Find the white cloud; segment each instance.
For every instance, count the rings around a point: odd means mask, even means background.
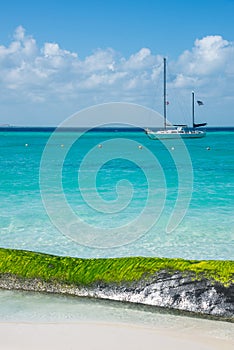
[[[233,49],[233,45],[226,40],[225,41],[221,36],[207,36],[201,39],[196,39],[193,49],[190,51],[185,51],[180,57],[178,61],[178,65],[182,71],[188,74],[205,75],[215,73],[220,70],[222,71],[230,58],[230,54]]]
[[[177,74],[176,78],[173,83],[175,87],[180,88],[187,86],[193,86],[198,85],[198,79],[195,77],[187,76],[180,73],[178,74]]]
[[[130,70],[134,69],[137,70],[146,68],[150,66],[152,67],[155,63],[155,59],[152,55],[150,50],[147,48],[142,48],[140,51],[135,54],[131,55],[129,59],[125,61],[125,59],[121,60],[123,61],[123,65],[126,69],[130,69]]]
[[[57,56],[64,57],[69,57],[77,58],[77,54],[76,53],[72,53],[66,50],[62,50],[57,43],[45,43],[44,46],[43,50],[42,48],[42,53],[43,53],[45,57],[53,57]]]
[[[75,109],[85,107],[97,103],[113,101],[129,101],[143,104],[154,108],[158,97],[161,101],[162,93],[162,66],[163,58],[160,54],[155,55],[146,47],[126,58],[111,48],[105,49],[98,49],[84,59],[80,59],[78,54],[61,48],[58,43],[51,43],[47,42],[40,48],[33,37],[27,34],[23,27],[19,26],[15,31],[12,42],[7,46],[0,45],[0,63],[1,89],[5,92],[0,98],[4,99],[4,103],[12,104],[13,101],[35,105],[37,109],[43,104],[48,106],[54,103],[58,107],[65,108],[65,103]],[[232,100],[233,83],[234,67],[234,44],[217,35],[196,39],[193,48],[182,53],[176,62],[168,62],[169,69],[168,80],[168,89],[172,88],[177,91],[182,90],[189,92],[197,87],[202,94],[222,97]]]
[[[25,37],[25,30],[22,26],[18,26],[15,31],[14,35],[14,39],[17,41],[23,41]]]
[[[233,125],[233,116],[231,116],[230,102],[227,104],[225,113],[225,100],[232,101],[234,108],[234,100],[232,92],[234,88],[234,70],[233,66],[234,58],[234,42],[229,42],[218,35],[211,35],[200,39],[196,39],[193,48],[182,53],[178,59],[178,61],[172,64],[172,69],[174,76],[171,86],[175,89],[186,91],[196,90],[201,96],[209,101],[210,111],[213,107],[212,113],[220,117],[224,112],[228,117]],[[220,108],[219,101],[223,100],[223,109]],[[212,119],[210,123],[214,123]]]
[[[114,50],[110,49],[104,50],[98,49],[91,55],[87,57],[86,57],[84,61],[79,63],[79,67],[86,73],[89,73],[101,71],[114,71],[115,69],[115,59],[117,55],[114,51]]]
[[[35,39],[30,36],[26,36],[24,28],[20,26],[16,30],[14,34],[14,39],[9,46],[10,47],[0,46],[0,59],[6,59],[14,65],[20,64],[20,62],[27,60],[32,60],[38,53],[38,51]]]

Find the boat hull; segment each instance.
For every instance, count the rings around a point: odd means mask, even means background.
[[[181,138],[186,139],[188,139],[201,138],[206,136],[206,132],[202,131],[197,131],[179,132],[173,132],[161,131],[156,132],[150,131],[146,131],[147,136],[151,139],[154,140],[158,140],[177,139]]]

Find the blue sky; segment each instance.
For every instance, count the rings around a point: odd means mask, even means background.
[[[199,107],[199,121],[206,120],[209,125],[234,125],[234,26],[233,22],[234,0],[158,1],[154,0],[82,1],[13,1],[9,0],[0,4],[0,123],[8,123],[16,125],[56,125],[72,114],[81,109],[95,104],[116,101],[138,103],[162,112],[162,59],[166,55],[168,64],[168,119],[174,123],[189,122],[182,114],[190,114],[190,91],[195,90],[197,98],[204,101],[204,106]],[[175,96],[180,97],[181,102],[176,101]]]

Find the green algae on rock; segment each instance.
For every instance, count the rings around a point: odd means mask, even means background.
[[[60,282],[86,286],[101,281],[105,283],[111,283],[132,282],[137,281],[143,278],[146,279],[158,272],[164,270],[171,272],[178,271],[184,274],[189,272],[193,274],[195,279],[205,278],[213,280],[227,286],[234,283],[234,261],[214,260],[203,261],[165,258],[147,257],[136,257],[96,259],[85,259],[70,257],[63,257],[28,251],[0,248],[0,274],[11,274],[23,278],[38,278],[46,281],[55,280]]]
[[[0,288],[66,294],[122,301],[148,305],[190,312],[200,315],[212,316],[224,320],[234,322],[234,261],[204,261],[177,259],[138,257],[95,259],[82,259],[78,258],[54,256],[35,252],[6,249],[0,249]]]

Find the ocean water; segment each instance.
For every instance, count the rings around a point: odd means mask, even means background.
[[[61,255],[67,255],[86,258],[93,257],[148,256],[181,257],[191,259],[234,259],[234,161],[234,131],[211,131],[202,139],[181,141],[171,140],[164,143],[149,140],[142,131],[95,131],[84,134],[77,132],[61,132],[53,134],[51,129],[37,131],[28,129],[16,131],[0,131],[0,247],[22,249]],[[188,318],[150,308],[88,299],[0,290],[0,322],[95,322],[130,323],[185,331],[197,330],[221,339],[233,340],[233,324]]]
[[[32,250],[53,254],[74,256],[87,258],[92,257],[146,256],[180,257],[191,259],[234,259],[234,161],[234,131],[208,131],[205,138],[181,141],[173,140],[163,142],[149,140],[143,131],[128,130],[122,131],[111,130],[107,131],[94,131],[86,133],[65,131],[54,133],[50,130],[31,131],[0,131],[0,214],[0,247]]]

